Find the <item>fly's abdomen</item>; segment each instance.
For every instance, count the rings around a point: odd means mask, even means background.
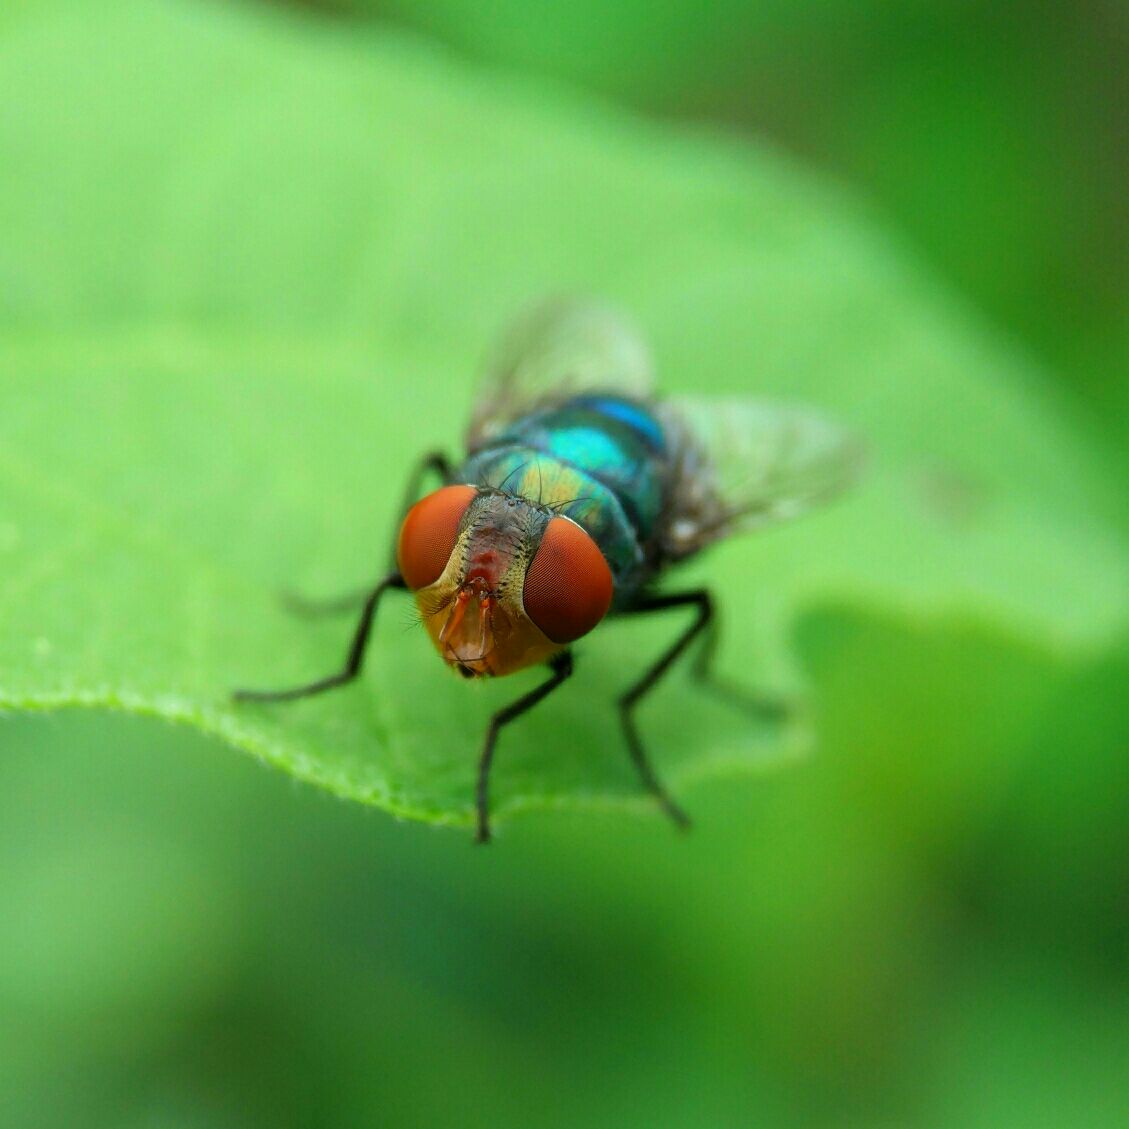
[[[460,471],[460,480],[504,489],[574,520],[592,536],[607,559],[615,580],[616,605],[626,602],[646,577],[650,547],[665,504],[666,444],[660,424],[643,405],[612,396],[593,395],[574,398],[516,421],[486,447],[474,453]]]

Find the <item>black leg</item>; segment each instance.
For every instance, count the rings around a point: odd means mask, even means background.
[[[407,512],[418,499],[421,486],[428,473],[432,472],[438,475],[444,485],[450,484],[453,470],[450,462],[442,451],[432,451],[420,459],[408,481],[391,538],[392,552],[391,564],[394,569],[397,565],[396,558],[396,547],[399,535],[400,527]]]
[[[684,593],[647,596],[624,614],[644,613],[686,606],[696,607],[697,614],[693,622],[632,688],[621,697],[619,704],[622,722],[632,758],[646,788],[655,796],[669,816],[681,827],[689,826],[689,818],[665,791],[648,760],[635,724],[633,710],[643,696],[651,690],[699,634],[705,633],[705,640],[691,670],[692,676],[702,685],[738,707],[746,709],[762,718],[778,719],[791,711],[787,703],[762,697],[715,675],[712,668],[717,642],[717,623],[709,590],[700,589]]]
[[[476,794],[477,824],[476,843],[488,843],[491,837],[489,822],[489,775],[498,734],[504,726],[533,707],[564,682],[573,672],[572,653],[565,651],[554,656],[549,663],[552,673],[550,678],[503,709],[494,714],[489,724],[480,758]]]
[[[242,701],[285,701],[313,695],[350,682],[360,673],[377,605],[384,592],[392,588],[405,589],[406,585],[398,572],[394,571],[382,579],[369,593],[360,616],[343,668],[337,673],[304,685],[276,691],[238,690],[234,692],[234,699]]]
[[[370,589],[366,587],[337,596],[320,599],[308,598],[299,594],[288,592],[282,593],[281,600],[284,609],[294,615],[304,618],[315,618],[350,613],[361,607],[370,595]],[[393,570],[397,569],[396,548],[400,526],[407,512],[417,499],[422,483],[429,472],[437,473],[445,485],[451,481],[452,466],[443,451],[434,451],[422,457],[415,466],[406,486],[403,503],[398,510],[396,524],[391,540],[392,548],[390,566]]]
[[[730,705],[743,710],[763,721],[780,721],[795,712],[795,704],[784,699],[759,693],[732,680],[718,675],[712,670],[718,642],[718,618],[711,615],[705,628],[705,638],[691,668],[691,675],[702,687]]]
[[[354,612],[364,604],[371,592],[371,588],[365,587],[338,596],[323,598],[309,598],[297,593],[285,591],[280,594],[280,601],[284,610],[297,617],[312,619]]]
[[[655,797],[668,815],[681,828],[689,827],[689,817],[670,797],[656,775],[647,757],[634,720],[634,709],[639,702],[657,683],[697,636],[711,624],[713,616],[712,600],[709,591],[702,589],[679,594],[646,596],[629,611],[631,615],[693,605],[697,611],[696,619],[659,658],[643,676],[620,698],[619,705],[621,720],[631,756],[644,785]]]

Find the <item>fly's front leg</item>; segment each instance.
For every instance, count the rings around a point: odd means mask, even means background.
[[[397,570],[386,576],[369,592],[356,627],[343,667],[338,672],[306,684],[283,690],[236,690],[233,695],[236,700],[269,702],[291,700],[317,694],[352,681],[360,674],[376,610],[381,597],[388,589],[405,589],[406,585]]]
[[[321,599],[313,599],[294,593],[284,592],[281,597],[282,606],[290,613],[303,618],[315,618],[350,613],[361,607],[370,594],[370,589],[366,587],[337,596]],[[429,473],[436,473],[445,485],[450,483],[452,472],[451,463],[442,451],[433,451],[422,457],[418,462],[409,477],[391,540],[391,552],[390,569],[397,570],[396,549],[400,526],[407,512],[417,499],[423,482]]]
[[[564,651],[555,656],[548,662],[553,675],[543,683],[493,715],[489,724],[479,762],[476,797],[477,826],[476,843],[488,843],[491,837],[489,822],[489,777],[496,742],[500,729],[536,705],[566,680],[573,673],[573,663],[570,651]]]
[[[401,524],[409,509],[418,499],[421,486],[428,473],[434,473],[439,477],[444,485],[450,484],[452,476],[452,466],[445,454],[439,450],[428,453],[420,459],[408,481],[391,540],[392,549],[391,562],[392,567],[396,567],[396,549]]]

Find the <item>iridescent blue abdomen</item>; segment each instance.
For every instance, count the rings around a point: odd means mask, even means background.
[[[582,395],[518,419],[467,460],[457,474],[458,481],[501,488],[576,521],[593,537],[613,570],[616,606],[627,603],[649,576],[653,565],[650,548],[665,510],[668,481],[668,445],[660,422],[648,407],[615,395]]]

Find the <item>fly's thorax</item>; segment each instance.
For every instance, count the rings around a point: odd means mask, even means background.
[[[610,571],[596,544],[579,525],[527,500],[490,488],[451,486],[426,497],[409,512],[401,532],[399,554],[401,571],[414,591],[421,618],[443,659],[466,677],[506,674],[542,662],[595,625],[610,606],[613,584]],[[448,554],[436,578],[431,577],[443,552]]]

